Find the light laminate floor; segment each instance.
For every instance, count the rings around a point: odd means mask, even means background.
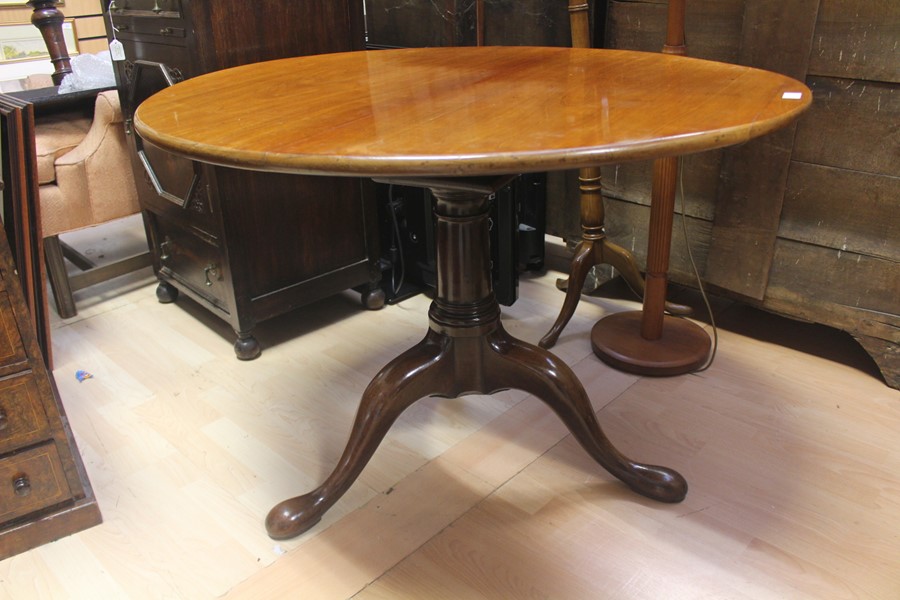
[[[377,312],[361,311],[356,294],[344,294],[259,326],[264,353],[252,363],[233,359],[231,330],[186,299],[174,306],[157,303],[151,273],[143,272],[78,295],[80,316],[54,325],[55,377],[104,517],[103,525],[0,562],[0,598],[142,598],[455,599],[777,599],[900,598],[900,394],[886,386],[863,351],[846,335],[719,301],[719,353],[710,370],[676,378],[642,378],[614,371],[592,356],[587,336],[596,318],[637,304],[620,298],[586,297],[555,349],[585,383],[606,433],[625,453],[638,460],[676,467],[691,487],[684,503],[666,506],[638,497],[593,463],[543,404],[521,392],[420,401],[401,417],[355,485],[315,529],[292,541],[273,542],[261,523],[275,501],[310,490],[330,471],[342,449],[362,390],[383,363],[424,335],[428,299],[420,296]],[[505,311],[504,324],[513,335],[535,342],[550,325],[562,300],[552,273],[522,276],[519,302]],[[78,383],[79,368],[94,376]]]

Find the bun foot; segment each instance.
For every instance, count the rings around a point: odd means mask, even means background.
[[[320,521],[322,516],[332,504],[326,503],[322,497],[313,493],[312,493],[282,501],[271,509],[267,516],[265,523],[267,532],[270,538],[279,540],[292,538],[310,529]]]
[[[384,290],[379,287],[369,289],[361,293],[361,303],[369,310],[378,310],[384,307],[386,299]]]
[[[630,475],[620,477],[632,490],[644,496],[657,501],[669,503],[675,503],[680,502],[686,497],[688,485],[684,477],[674,470],[664,467],[636,463],[632,465]]]
[[[157,298],[160,303],[172,303],[176,301],[179,293],[177,288],[176,288],[169,283],[161,280],[157,286],[156,293]]]
[[[239,336],[234,345],[234,350],[236,357],[240,360],[252,360],[260,356],[261,352],[260,342],[252,335]]]

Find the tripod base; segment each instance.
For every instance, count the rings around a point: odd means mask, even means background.
[[[489,198],[506,180],[462,179],[400,180],[405,184],[433,185],[435,225],[437,236],[437,291],[429,312],[429,328],[423,340],[388,363],[374,378],[364,392],[346,447],[332,473],[314,491],[279,502],[268,514],[265,527],[273,539],[291,538],[313,527],[355,481],[400,413],[426,395],[452,398],[472,394],[489,394],[509,388],[521,389],[543,401],[560,418],[576,440],[597,463],[637,493],[662,502],[680,502],[687,493],[687,481],[677,472],[668,468],[635,462],[618,451],[601,429],[588,396],[572,369],[550,352],[510,336],[502,327],[500,307],[491,288],[489,237]]]
[[[645,340],[641,334],[642,311],[626,311],[607,316],[597,322],[590,333],[593,352],[603,361],[620,370],[646,376],[672,376],[691,372],[702,366],[708,358],[711,348],[711,338],[701,327],[685,319],[664,315],[663,336],[656,340]]]

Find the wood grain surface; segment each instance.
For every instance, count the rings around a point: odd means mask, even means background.
[[[330,54],[261,63],[212,73],[177,84],[145,101],[136,113],[135,126],[145,139],[170,151],[210,163],[271,171],[360,175],[426,175],[469,176],[583,167],[602,163],[690,153],[744,142],[784,126],[810,105],[811,94],[803,84],[784,76],[741,66],[658,54],[607,50],[524,47],[410,49]],[[785,99],[787,92],[799,94],[799,99]]]

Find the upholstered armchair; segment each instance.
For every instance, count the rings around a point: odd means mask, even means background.
[[[126,261],[95,268],[88,259],[60,240],[60,234],[113,221],[140,212],[137,194],[128,155],[122,116],[117,91],[111,90],[97,94],[92,115],[73,111],[37,117],[35,123],[35,143],[39,184],[39,196],[41,231],[49,280],[59,315],[65,319],[77,313],[71,292],[149,264],[149,254],[143,253]],[[68,277],[64,257],[86,272]]]

